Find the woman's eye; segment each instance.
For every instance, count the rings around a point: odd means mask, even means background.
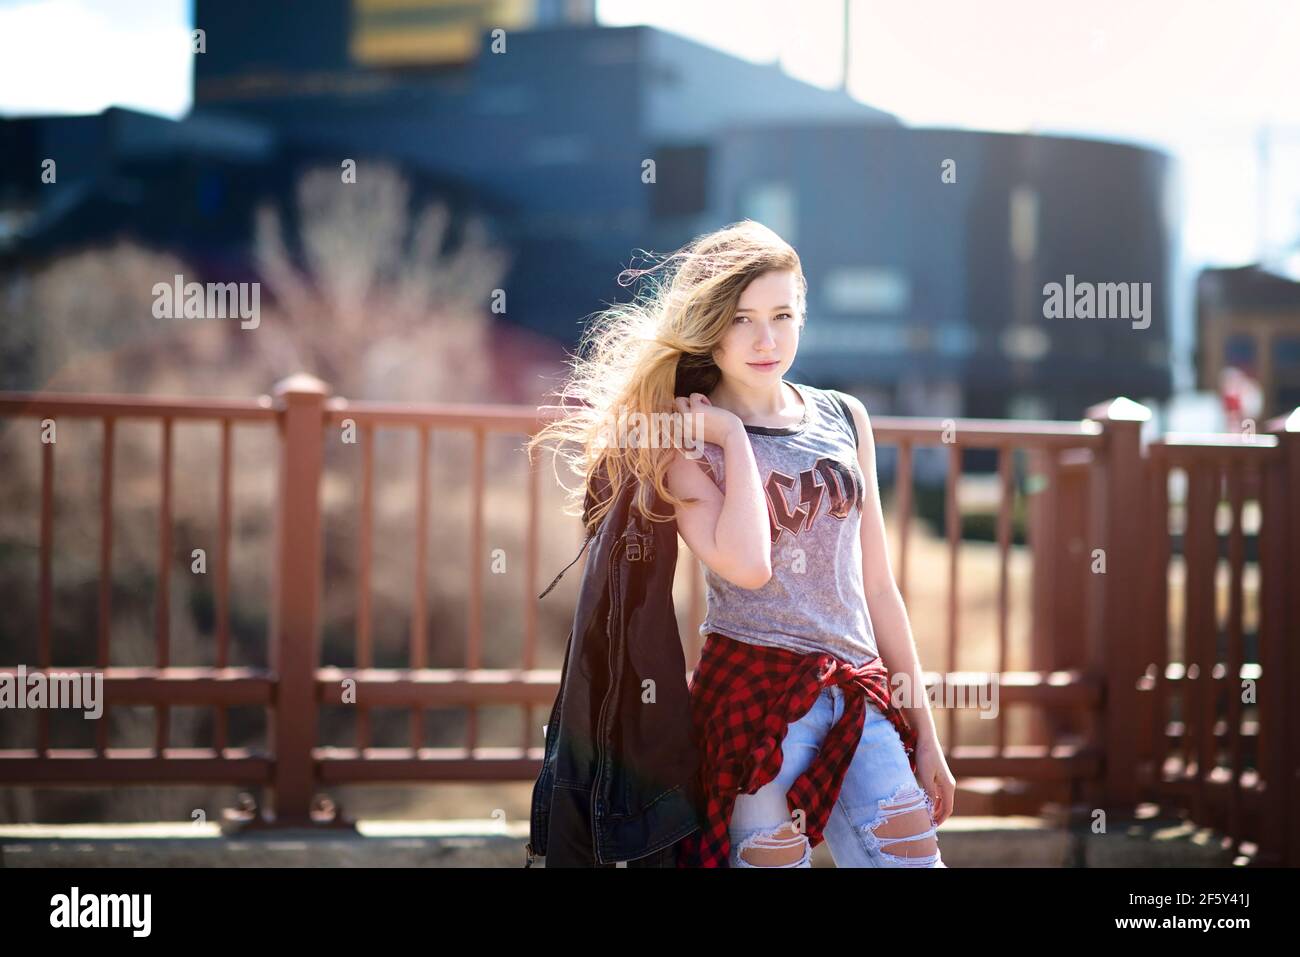
[[[739,323],[743,321],[748,321],[748,317],[742,315],[734,317],[733,323]]]
[[[777,315],[777,318],[791,318],[790,314],[784,313]]]

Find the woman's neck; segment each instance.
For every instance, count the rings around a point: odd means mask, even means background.
[[[782,425],[802,419],[803,411],[796,396],[792,395],[793,389],[787,389],[783,380],[761,390],[722,380],[709,395],[709,400],[715,405],[733,413],[745,424],[759,426]]]

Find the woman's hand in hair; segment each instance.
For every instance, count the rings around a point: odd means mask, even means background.
[[[674,399],[675,410],[684,416],[691,417],[689,429],[684,429],[682,434],[692,436],[698,440],[721,446],[728,436],[738,431],[743,431],[743,424],[737,415],[727,410],[713,406],[709,399],[701,393],[695,392],[688,397],[678,397]]]

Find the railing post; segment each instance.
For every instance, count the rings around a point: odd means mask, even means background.
[[[275,523],[274,582],[272,601],[270,664],[276,679],[275,704],[269,719],[275,756],[272,811],[276,825],[310,825],[315,773],[312,750],[316,742],[318,716],[315,699],[315,672],[319,662],[320,586],[322,563],[320,504],[319,496],[323,461],[323,408],[329,389],[323,381],[302,373],[278,382],[273,393],[280,416],[280,445]]]
[[[1300,816],[1295,813],[1295,803],[1300,797],[1300,711],[1291,696],[1300,684],[1300,588],[1295,587],[1296,569],[1300,569],[1300,407],[1285,416],[1270,420],[1263,431],[1276,435],[1282,455],[1278,463],[1264,471],[1265,527],[1261,528],[1261,603],[1260,654],[1263,684],[1260,700],[1260,765],[1265,782],[1264,845],[1261,849],[1273,865],[1296,866],[1300,863]]]
[[[1141,535],[1145,488],[1140,427],[1152,414],[1146,407],[1122,397],[1090,407],[1085,416],[1102,424],[1105,440],[1090,487],[1092,495],[1085,571],[1088,600],[1088,667],[1094,673],[1104,675],[1105,687],[1101,720],[1104,773],[1097,805],[1130,814],[1138,800],[1138,737],[1135,731],[1138,720],[1138,651],[1143,645],[1140,629],[1141,616],[1133,614],[1141,601]],[[1103,549],[1105,573],[1094,571],[1094,549]]]
[[[1030,455],[1032,474],[1041,477],[1042,485],[1030,498],[1031,531],[1029,545],[1033,565],[1032,588],[1032,626],[1029,667],[1036,672],[1088,668],[1085,630],[1088,590],[1076,585],[1087,573],[1091,563],[1088,497],[1093,457],[1091,450],[1063,451],[1049,448],[1033,450]],[[1077,714],[1035,708],[1028,732],[1029,744],[1049,744],[1064,734],[1076,734],[1083,723]]]
[[[1031,629],[1029,663],[1030,670],[1052,671],[1057,664],[1053,653],[1058,597],[1061,592],[1058,581],[1060,566],[1059,532],[1062,504],[1061,488],[1054,466],[1056,451],[1051,449],[1029,449],[1028,456],[1030,476],[1040,484],[1030,489],[1028,510],[1029,522],[1028,545],[1032,561]],[[1027,744],[1050,746],[1059,729],[1059,719],[1045,709],[1033,708],[1029,714],[1024,738]]]

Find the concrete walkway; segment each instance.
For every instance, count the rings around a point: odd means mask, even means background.
[[[217,823],[192,824],[178,823],[60,825],[0,825],[0,867],[523,867],[528,823],[485,820],[391,821],[358,821],[358,832],[292,830],[223,836]],[[1094,834],[1085,828],[1068,829],[1033,817],[955,816],[938,831],[945,862],[952,867],[1231,867],[1231,855],[1219,846],[1220,836],[1177,820],[1113,821],[1108,834]],[[824,841],[813,853],[813,866],[835,866]]]

